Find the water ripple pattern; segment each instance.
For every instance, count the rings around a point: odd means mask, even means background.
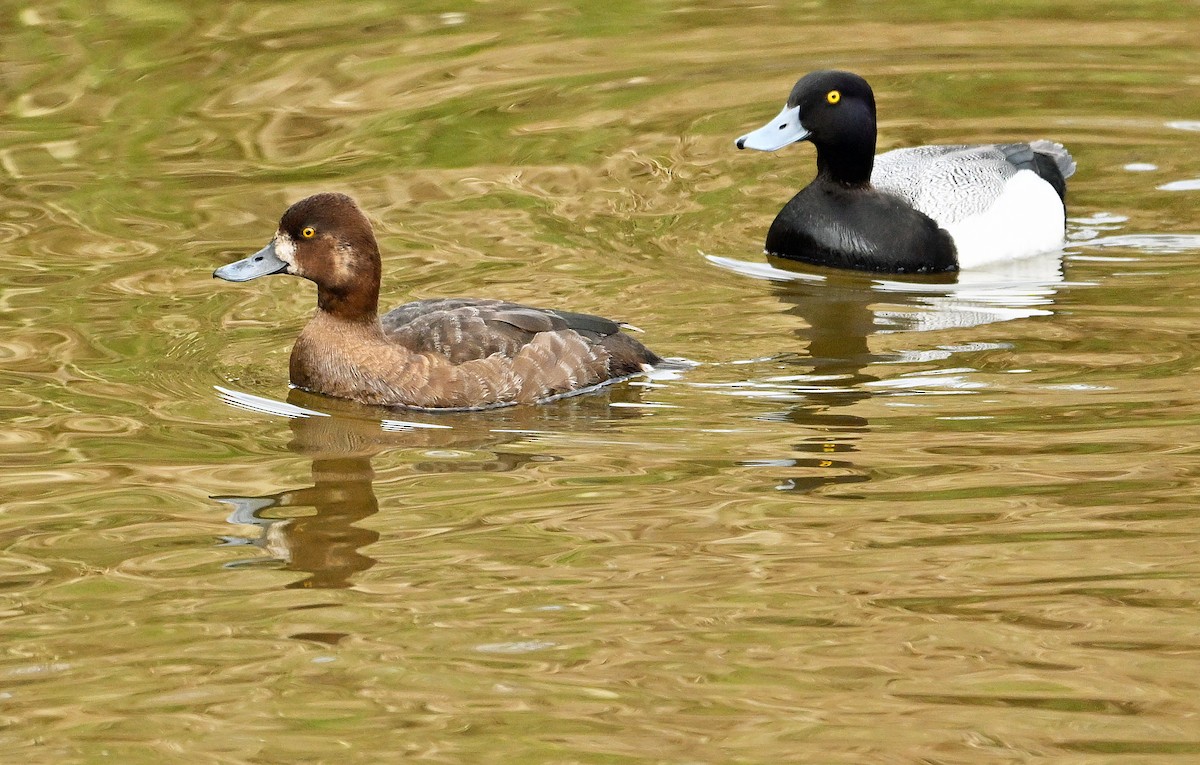
[[[1194,5],[1175,0],[995,3],[522,3],[114,2],[61,1],[0,7],[0,486],[0,745],[10,760],[31,763],[499,762],[1190,763],[1200,758],[1200,631],[1196,444],[1200,442],[1200,225],[1195,214],[1200,163]],[[211,279],[213,269],[262,247],[288,203],[323,189],[353,194],[371,216],[384,254],[384,304],[459,293],[599,313],[631,323],[657,353],[699,362],[543,407],[443,414],[370,409],[289,388],[288,350],[313,309],[313,286],[281,276],[236,287]],[[1054,138],[1076,156],[1063,250],[1001,268],[950,276],[910,278],[835,272],[766,258],[760,245],[776,210],[816,172],[811,145],[748,157],[731,140],[778,110],[780,95],[806,70],[838,66],[869,76],[881,105],[879,147]]]

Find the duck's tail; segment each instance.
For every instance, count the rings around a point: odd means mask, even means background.
[[[1031,148],[1038,154],[1046,156],[1053,160],[1063,179],[1071,177],[1075,172],[1077,168],[1076,162],[1065,147],[1059,143],[1047,140],[1035,140],[1030,143]]]
[[[1047,140],[1034,140],[1029,145],[1033,152],[1033,168],[1035,172],[1050,184],[1064,201],[1066,192],[1066,179],[1073,175],[1077,168],[1076,163],[1068,151],[1062,144]]]

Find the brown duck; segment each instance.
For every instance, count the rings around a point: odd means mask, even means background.
[[[350,196],[326,192],[301,200],[285,211],[272,242],[254,255],[215,270],[214,277],[239,282],[282,272],[309,279],[318,285],[318,310],[296,340],[290,359],[290,379],[295,386],[314,392],[373,405],[431,409],[471,409],[543,402],[578,393],[649,370],[663,360],[624,332],[617,322],[596,316],[486,299],[450,298],[413,301],[378,317],[381,259],[371,224]]]

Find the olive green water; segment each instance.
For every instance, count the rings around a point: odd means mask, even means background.
[[[372,762],[755,763],[1200,762],[1200,309],[1200,11],[1194,2],[871,2],[517,3],[113,2],[0,3],[0,748],[9,762],[239,763]],[[534,409],[437,416],[364,409],[287,391],[286,354],[315,302],[311,284],[283,277],[234,286],[210,279],[211,269],[262,246],[287,204],[318,189],[350,192],[371,215],[385,253],[385,302],[460,293],[601,312],[637,324],[657,352],[703,362],[692,370]],[[1054,137],[1074,152],[1068,248],[1010,269],[938,282],[770,268],[758,250],[773,213],[813,172],[809,145],[766,155],[735,152],[731,139],[775,115],[799,74],[831,65],[863,72],[877,88],[881,146]],[[284,417],[286,403],[332,416]]]

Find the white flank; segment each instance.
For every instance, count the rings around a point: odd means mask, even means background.
[[[1065,212],[1063,204],[1052,187],[1031,170],[1020,170],[1009,179],[999,197],[984,211],[954,223],[937,222],[953,236],[958,253],[960,268],[974,268],[1001,260],[1018,258],[1059,249],[1064,242]]]

